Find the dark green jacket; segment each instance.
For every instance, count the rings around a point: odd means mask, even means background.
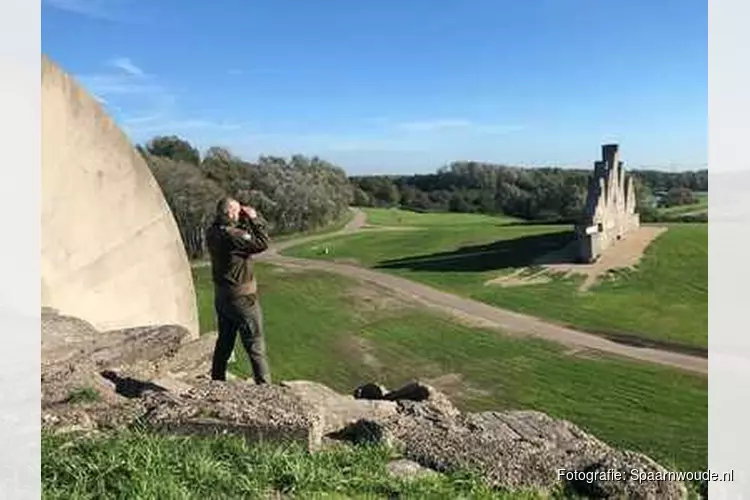
[[[263,252],[268,248],[270,240],[265,225],[259,220],[252,221],[248,218],[243,218],[239,223],[235,223],[225,218],[217,218],[206,232],[206,239],[211,261],[213,282],[218,296],[230,299],[241,296],[257,296],[257,285],[254,274],[252,255]]]

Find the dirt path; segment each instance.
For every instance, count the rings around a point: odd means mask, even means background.
[[[352,219],[340,230],[330,233],[325,233],[316,235],[304,236],[277,243],[272,243],[271,248],[263,255],[275,255],[287,248],[309,242],[325,238],[353,233],[359,231],[366,223],[366,214],[362,210],[356,209],[350,209],[353,213]]]
[[[366,224],[366,213],[355,209],[352,221],[343,229],[334,233],[313,236],[287,241],[273,247],[260,256],[259,260],[279,265],[289,265],[299,268],[321,270],[339,274],[391,290],[397,294],[415,301],[427,307],[449,313],[463,320],[486,327],[497,328],[516,335],[540,337],[570,347],[572,352],[583,350],[593,350],[672,367],[702,374],[708,374],[708,362],[706,358],[666,350],[615,342],[599,336],[556,325],[540,319],[506,310],[446,292],[406,279],[357,266],[320,260],[312,260],[283,256],[278,253],[282,250],[305,242],[329,237],[333,235],[355,233]]]

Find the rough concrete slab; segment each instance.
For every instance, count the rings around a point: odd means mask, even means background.
[[[307,405],[315,410],[320,416],[322,424],[323,433],[327,434],[335,432],[361,419],[370,418],[384,418],[395,414],[397,409],[397,403],[390,401],[359,399],[339,394],[322,384],[308,381],[285,381],[281,385],[288,388]]]
[[[155,392],[147,395],[145,405],[149,409],[144,421],[154,429],[175,434],[209,435],[226,434],[240,435],[253,442],[298,442],[311,451],[319,448],[323,437],[322,424],[317,412],[305,404],[290,389],[278,386],[246,384],[240,381],[206,382],[197,384],[193,389],[182,395]]]

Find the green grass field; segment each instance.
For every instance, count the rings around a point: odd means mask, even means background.
[[[322,235],[336,232],[344,228],[352,219],[352,212],[347,211],[342,217],[327,226],[308,231],[281,235],[273,237],[274,242],[281,242],[304,237]]]
[[[584,293],[577,291],[582,277],[556,278],[549,283],[509,287],[486,285],[489,280],[532,264],[534,259],[562,245],[573,237],[569,226],[505,225],[490,217],[463,214],[465,222],[457,225],[453,215],[432,214],[423,222],[404,214],[403,225],[416,228],[408,231],[365,232],[308,243],[286,250],[284,254],[308,258],[343,259],[395,274],[494,305],[544,318],[577,328],[602,334],[643,338],[701,348],[707,347],[707,240],[708,228],[706,224],[671,224],[668,231],[651,244],[636,270],[612,272],[608,278]],[[368,214],[376,224],[393,225],[400,212],[393,210],[369,210]],[[324,255],[320,250],[325,247],[330,251]],[[445,217],[443,225],[439,225],[440,217]]]
[[[492,491],[473,475],[458,473],[408,482],[391,478],[386,471],[386,465],[393,455],[389,450],[377,447],[347,448],[324,451],[311,455],[296,446],[280,447],[251,445],[239,437],[200,438],[196,437],[172,437],[128,431],[101,437],[86,437],[73,440],[66,436],[42,434],[42,492],[45,499],[75,500],[109,498],[170,499],[279,498],[273,494],[281,494],[286,497],[339,499],[358,498],[378,499],[397,498],[544,498],[538,495],[496,492]]]
[[[687,469],[705,468],[707,448],[707,379],[665,368],[601,356],[574,356],[557,345],[542,341],[507,337],[498,332],[476,329],[391,298],[384,292],[356,283],[347,278],[326,273],[288,270],[257,264],[270,360],[274,380],[306,379],[318,381],[347,394],[362,381],[377,380],[392,388],[415,378],[425,379],[447,392],[460,407],[467,410],[537,409],[572,421],[612,444],[642,451],[663,462]],[[202,331],[214,330],[209,267],[194,269]],[[249,373],[245,353],[238,347],[238,363],[232,369],[241,374]]]
[[[473,225],[499,225],[518,220],[510,217],[491,216],[478,214],[456,213],[421,213],[403,210],[370,208],[362,209],[367,215],[368,224],[380,226],[438,227],[448,225],[454,226]]]
[[[695,193],[697,201],[693,204],[668,207],[658,209],[659,215],[670,216],[677,216],[691,214],[699,214],[708,212],[708,193]]]

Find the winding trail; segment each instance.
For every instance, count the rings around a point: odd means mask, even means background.
[[[320,270],[340,274],[387,289],[396,294],[417,302],[427,307],[445,312],[481,326],[499,329],[516,335],[538,337],[568,346],[572,352],[592,350],[708,375],[708,358],[657,348],[645,347],[612,341],[601,336],[568,328],[534,317],[510,311],[446,292],[396,276],[353,265],[320,260],[304,259],[280,255],[283,250],[303,243],[339,235],[356,233],[366,225],[366,214],[361,210],[353,209],[354,215],[351,221],[342,229],[333,233],[314,235],[286,241],[274,245],[257,259],[282,266],[289,265],[300,268]]]

